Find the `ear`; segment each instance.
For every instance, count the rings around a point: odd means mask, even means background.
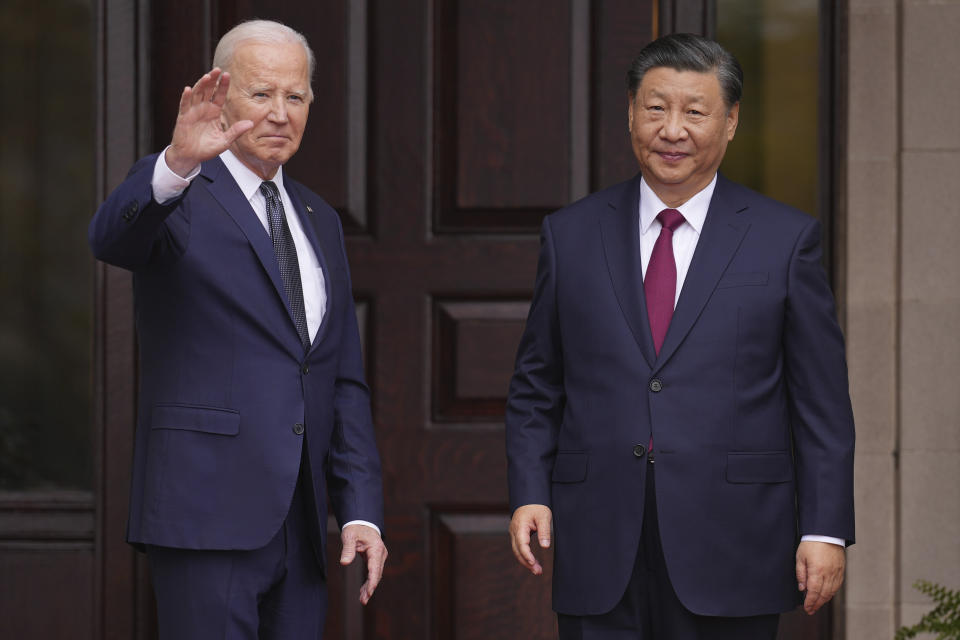
[[[733,105],[729,110],[727,114],[727,138],[728,142],[733,139],[739,122],[739,111],[740,103],[738,102]]]
[[[231,122],[229,120],[227,112],[227,103],[225,102],[219,113],[219,119],[221,130],[225,131],[231,126]]]
[[[627,95],[628,99],[628,131],[632,132],[632,128],[634,116],[634,105],[635,95],[628,93]]]

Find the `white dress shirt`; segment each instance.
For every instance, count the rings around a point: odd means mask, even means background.
[[[327,299],[324,275],[316,254],[304,231],[303,226],[283,183],[282,166],[272,180],[278,188],[284,208],[284,213],[295,245],[300,271],[306,320],[311,341],[315,338],[327,308]],[[270,229],[265,197],[259,190],[263,180],[247,167],[229,150],[229,149],[221,153],[220,157],[253,209],[269,237]],[[155,165],[151,184],[155,201],[162,204],[180,195],[200,172],[199,166],[185,178],[173,172],[165,162],[165,150],[159,156]],[[355,524],[368,526],[381,533],[380,529],[375,524],[362,520],[346,522],[343,527]]]
[[[672,208],[683,214],[684,222],[673,232],[673,252],[676,265],[677,279],[674,306],[679,299],[680,293],[703,227],[717,180],[715,175],[709,185],[678,207],[669,207],[656,195],[642,177],[640,188],[640,250],[643,276],[645,277],[655,242],[659,236],[662,226],[656,216],[664,209]]]
[[[639,225],[641,264],[644,278],[654,246],[663,225],[655,218],[664,209],[671,208],[681,212],[685,221],[673,232],[673,249],[677,275],[676,292],[674,303],[675,308],[679,297],[706,219],[707,213],[717,181],[717,175],[706,187],[680,206],[669,207],[656,195],[643,178],[641,177],[639,211]],[[814,535],[803,535],[800,540],[823,542],[845,546],[845,540],[828,536]]]

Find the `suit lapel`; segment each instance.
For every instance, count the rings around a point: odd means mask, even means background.
[[[305,203],[302,198],[300,185],[292,179],[285,175],[284,179],[287,192],[293,204],[302,226],[319,262],[324,278],[324,283],[326,295],[326,309],[323,315],[320,326],[312,342],[310,350],[312,351],[321,341],[329,324],[333,301],[332,294],[331,273],[314,225],[314,214],[312,206]]]
[[[215,158],[202,164],[201,175],[208,181],[207,189],[239,227],[247,238],[261,264],[271,281],[275,290],[287,312],[290,323],[296,325],[286,299],[278,261],[269,235],[220,158]]]
[[[640,175],[624,184],[619,198],[614,197],[600,216],[601,234],[608,271],[623,315],[648,365],[652,368],[656,359],[643,292],[642,269],[639,242],[639,195]]]
[[[750,226],[739,214],[747,207],[734,199],[730,182],[721,175],[718,180],[697,246],[684,282],[676,308],[654,369],[659,369],[672,355],[692,328],[717,285],[722,275],[738,249]]]

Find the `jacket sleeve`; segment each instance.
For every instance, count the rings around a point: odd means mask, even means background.
[[[505,427],[511,509],[528,504],[551,505],[551,478],[565,401],[560,330],[557,303],[557,264],[550,218],[546,217],[541,232],[541,245],[533,297],[524,332],[519,346],[514,373],[510,385],[506,410]]]
[[[853,464],[855,433],[849,393],[843,336],[837,323],[834,300],[821,264],[820,223],[814,220],[800,232],[789,266],[787,300],[783,339],[785,372],[789,397],[796,468],[799,533],[830,536],[854,543]]]
[[[183,204],[182,195],[160,206],[154,199],[151,184],[155,165],[159,154],[153,154],[138,161],[131,169],[126,178],[107,198],[100,206],[91,221],[88,231],[89,244],[96,258],[107,263],[134,271],[144,266],[160,255],[180,255],[184,252],[189,230],[188,219],[185,215],[179,220],[184,224],[168,224],[169,216]]]
[[[348,292],[349,308],[345,309],[344,330],[340,348],[338,371],[334,392],[334,426],[327,469],[328,492],[335,515],[340,526],[355,519],[373,523],[383,530],[384,524],[381,466],[375,436],[370,403],[370,393],[364,377],[360,338],[352,296]],[[352,291],[342,229],[338,221],[340,246],[347,275],[347,287]]]

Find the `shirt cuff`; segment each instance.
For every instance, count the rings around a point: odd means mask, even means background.
[[[159,204],[163,204],[181,195],[191,182],[200,172],[200,165],[193,169],[186,178],[179,176],[170,169],[165,161],[165,152],[169,148],[169,144],[159,155],[155,165],[151,183],[154,199]]]
[[[815,535],[803,535],[801,538],[801,542],[809,541],[822,542],[828,543],[840,546],[845,548],[846,544],[845,540],[829,536]]]
[[[353,520],[344,524],[341,530],[345,529],[347,526],[354,525],[360,525],[369,527],[375,530],[382,537],[381,531],[379,527],[372,523],[364,520]]]

